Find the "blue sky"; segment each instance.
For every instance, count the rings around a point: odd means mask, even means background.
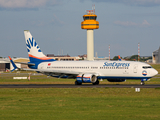
[[[0,0],[0,57],[6,57],[9,55],[12,57],[28,57],[27,51],[25,43],[23,31],[25,30],[29,30],[37,42],[42,51],[46,54],[52,54],[59,55],[63,49],[63,54],[68,54],[72,56],[82,55],[87,53],[86,42],[86,30],[81,29],[82,16],[87,13],[84,11],[92,9],[92,4],[95,4],[95,12],[97,16],[97,21],[99,21],[99,29],[94,30],[94,44],[95,52],[97,52],[100,57],[104,56],[108,56],[108,46],[111,45],[111,58],[117,55],[124,57],[133,55],[138,53],[138,43],[140,43],[140,56],[151,56],[153,51],[157,50],[160,45],[160,0]]]

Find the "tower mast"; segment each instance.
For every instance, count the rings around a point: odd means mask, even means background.
[[[92,6],[92,10],[86,10],[87,14],[83,15],[83,17],[84,21],[82,22],[81,23],[81,27],[82,29],[86,29],[87,31],[87,60],[94,60],[94,31],[92,30],[100,28],[99,27],[99,23],[100,22],[96,21],[97,15],[95,15],[95,6]]]

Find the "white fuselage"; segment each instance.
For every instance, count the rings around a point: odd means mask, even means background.
[[[56,71],[67,71],[70,73],[81,74],[85,74],[89,73],[90,74],[94,74],[99,78],[105,79],[114,78],[134,79],[147,79],[152,77],[159,73],[153,68],[149,65],[145,63],[140,62],[128,61],[55,61],[53,62],[45,62],[41,63],[38,65],[38,69],[44,69]]]

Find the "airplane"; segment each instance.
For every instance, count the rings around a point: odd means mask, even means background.
[[[134,61],[121,61],[121,59],[118,61],[57,61],[44,55],[37,43],[31,34],[29,30],[24,30],[24,34],[28,53],[29,58],[30,62],[26,63],[21,63],[23,64],[27,64],[30,69],[19,68],[17,67],[10,57],[9,57],[12,64],[14,68],[12,71],[16,69],[35,71],[46,75],[49,76],[61,78],[72,78],[76,79],[75,81],[75,85],[82,85],[82,83],[91,83],[94,85],[98,85],[100,79],[106,79],[110,82],[123,82],[127,80],[125,79],[136,79],[134,80],[140,79],[141,81],[141,85],[145,85],[145,81],[147,81],[154,76],[158,74],[158,71],[153,68],[152,67],[152,66],[146,63]]]

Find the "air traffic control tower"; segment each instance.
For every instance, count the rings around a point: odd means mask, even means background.
[[[100,22],[96,21],[97,15],[95,15],[95,7],[93,10],[89,10],[85,11],[88,13],[84,15],[83,16],[84,21],[82,22],[81,23],[81,27],[82,29],[86,29],[87,31],[87,60],[94,60],[94,35],[93,31],[94,29],[98,29],[99,27],[99,23]]]

